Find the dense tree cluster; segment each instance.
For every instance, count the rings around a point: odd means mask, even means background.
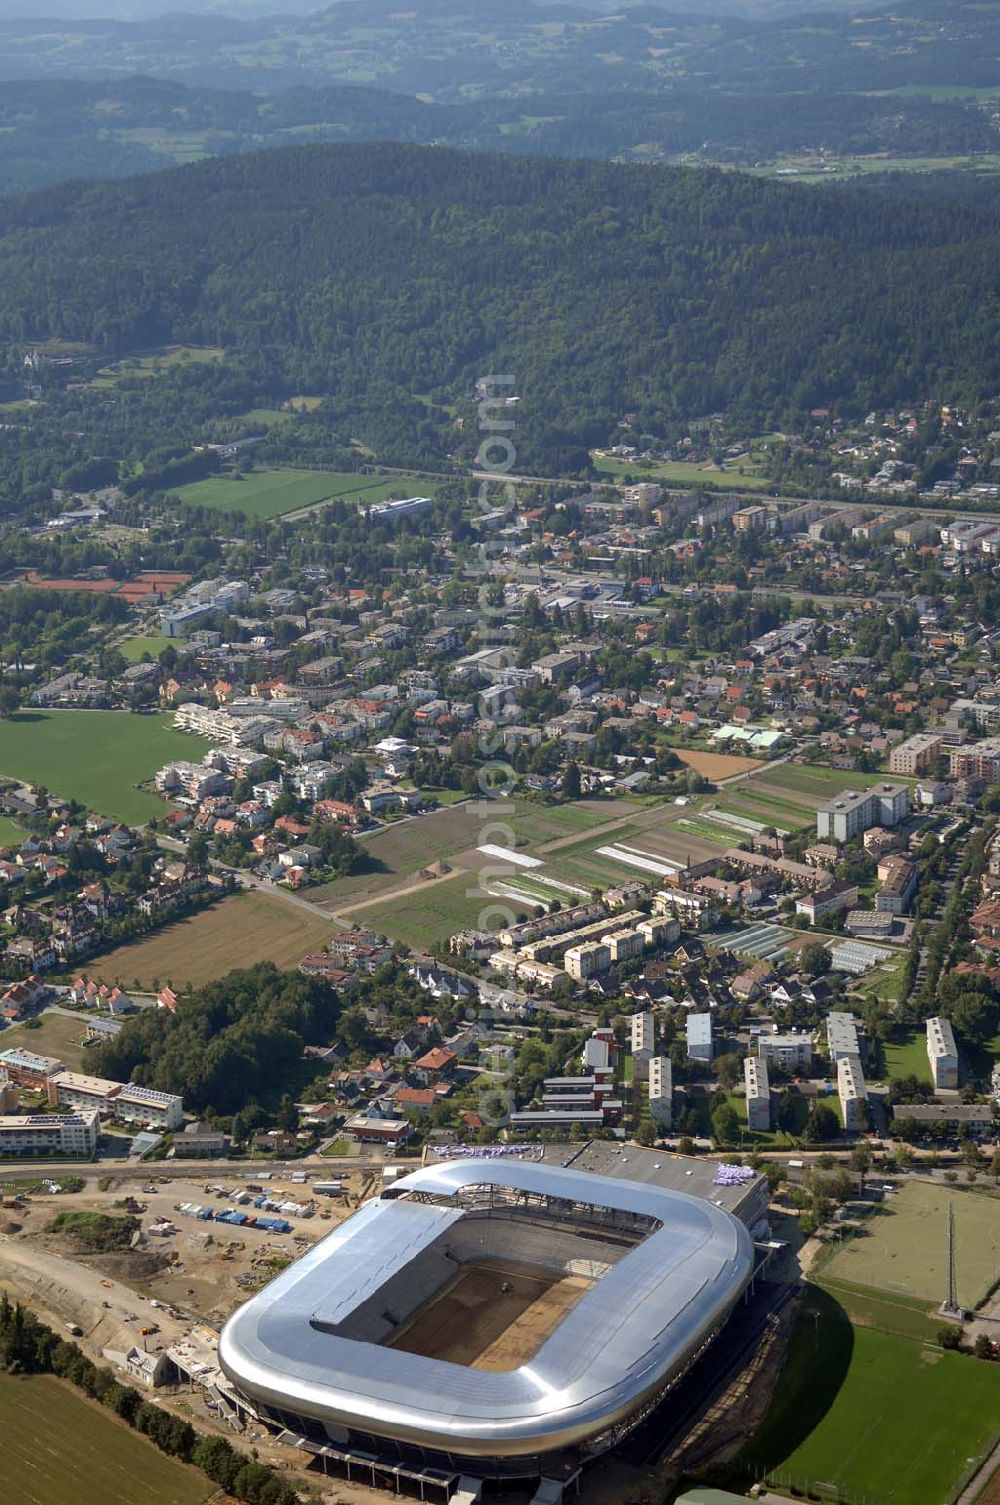
[[[175,1015],[163,1010],[145,1011],[126,1023],[119,1035],[100,1047],[98,1069],[102,1074],[181,1094],[188,1106],[200,1112],[229,1116],[251,1103],[273,1108],[282,1093],[299,1085],[303,1046],[329,1043],[334,1036],[340,1009],[337,993],[320,981],[280,971],[270,962],[230,973],[180,1001]]]
[[[157,394],[162,423],[191,396],[210,405],[229,378],[244,389],[332,393],[331,418],[374,408],[373,398],[413,406],[413,392],[456,395],[487,371],[513,371],[524,402],[518,416],[518,468],[578,470],[628,408],[644,423],[723,410],[739,425],[787,426],[820,403],[852,412],[932,395],[971,403],[999,385],[995,218],[981,211],[905,205],[868,195],[796,189],[728,174],[482,156],[377,143],[297,149],[212,161],[122,184],[70,185],[9,202],[0,209],[0,337],[15,349],[51,335],[88,343],[105,356],[173,341],[227,349],[226,379],[212,366],[183,373]],[[457,438],[446,413],[413,418],[410,449],[441,457]],[[480,439],[470,420],[458,452],[471,459]],[[125,407],[155,400],[133,391],[120,394]]]

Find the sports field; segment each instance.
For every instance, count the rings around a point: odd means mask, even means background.
[[[89,974],[128,988],[138,978],[141,989],[150,990],[169,981],[179,992],[198,987],[235,968],[250,967],[262,961],[272,960],[278,968],[294,968],[304,956],[318,950],[332,938],[337,925],[279,898],[258,891],[234,895],[141,939],[88,961]]]
[[[6,1505],[134,1505],[139,1498],[146,1505],[200,1505],[215,1489],[201,1472],[165,1456],[151,1443],[112,1416],[104,1407],[83,1397],[69,1385],[51,1376],[16,1378],[0,1375],[0,1433],[3,1443],[4,1479],[3,1492]]]
[[[953,1487],[992,1445],[1000,1416],[1000,1369],[912,1338],[854,1325],[834,1295],[813,1287],[809,1292],[792,1337],[788,1357],[766,1418],[739,1461],[752,1477],[765,1473],[779,1487],[814,1490],[814,1497],[877,1502],[881,1505],[939,1505],[952,1498]]]
[[[228,474],[215,476],[177,488],[173,494],[185,505],[238,513],[261,520],[268,520],[311,506],[339,498],[370,502],[414,494],[434,496],[441,483],[408,481],[403,477],[387,480],[357,474],[306,470],[270,469],[239,476]]]
[[[973,1307],[1000,1274],[1000,1200],[974,1191],[958,1191],[926,1182],[912,1182],[888,1198],[885,1204],[866,1220],[865,1232],[842,1243],[822,1269],[822,1277],[883,1290],[935,1303],[945,1296],[947,1263],[947,1209],[950,1202],[954,1212],[955,1254],[958,1299],[964,1306]]]
[[[160,797],[135,787],[151,780],[158,769],[173,758],[201,760],[206,746],[203,740],[173,728],[170,715],[88,710],[23,711],[0,723],[0,773],[47,787],[51,793],[74,799],[107,817],[135,825],[164,814],[168,808]]]

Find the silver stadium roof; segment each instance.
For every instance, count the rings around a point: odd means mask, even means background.
[[[469,1458],[512,1458],[550,1452],[587,1440],[624,1420],[679,1373],[726,1316],[748,1282],[753,1268],[753,1246],[744,1225],[720,1208],[685,1193],[543,1164],[473,1159],[433,1165],[401,1179],[382,1197],[369,1203],[233,1314],[221,1334],[218,1356],[226,1375],[253,1404],[325,1425],[334,1437],[344,1428]],[[588,1290],[526,1364],[510,1372],[488,1372],[340,1336],[331,1330],[456,1221],[469,1213],[463,1199],[477,1188],[498,1188],[655,1219],[653,1229]],[[406,1200],[414,1193],[436,1200]]]

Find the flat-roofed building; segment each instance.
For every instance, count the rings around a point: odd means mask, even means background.
[[[669,1057],[661,1056],[653,1056],[648,1062],[648,1093],[650,1117],[656,1128],[662,1132],[668,1132],[672,1126],[673,1088],[672,1081],[672,1063]]]
[[[926,1042],[928,1059],[935,1088],[957,1088],[959,1077],[958,1054],[953,1029],[950,1020],[936,1016],[926,1020]]]
[[[634,1058],[650,1059],[655,1053],[655,1020],[652,1012],[641,1012],[630,1016],[630,1036],[631,1052]]]
[[[771,1103],[769,1077],[766,1059],[748,1055],[744,1062],[744,1076],[746,1096],[747,1128],[752,1131],[769,1132],[771,1127]]]
[[[924,732],[910,736],[891,750],[889,757],[889,768],[891,773],[899,775],[916,776],[926,773],[932,768],[941,754],[943,740],[940,734]]]
[[[106,1116],[113,1116],[114,1099],[125,1089],[122,1083],[68,1071],[50,1077],[48,1084],[48,1095],[51,1106],[77,1108],[86,1111],[96,1111]]]
[[[713,1057],[712,1020],[710,1012],[688,1013],[686,1024],[687,1058],[710,1063]]]
[[[113,1101],[113,1112],[116,1119],[124,1123],[155,1127],[172,1132],[181,1127],[183,1121],[182,1100],[181,1096],[129,1084],[122,1088]]]
[[[862,1050],[857,1021],[853,1015],[840,1011],[833,1011],[826,1017],[827,1053],[832,1063],[836,1064],[840,1059],[854,1056],[860,1059]]]
[[[601,941],[595,940],[571,947],[565,952],[563,960],[566,973],[576,980],[584,980],[608,970],[611,964],[611,953],[609,947]]]
[[[761,1035],[758,1040],[757,1058],[761,1061],[772,1064],[781,1070],[791,1073],[809,1072],[812,1062],[812,1042],[807,1034],[773,1033]]]
[[[96,1152],[99,1133],[99,1114],[94,1110],[68,1113],[0,1116],[0,1156],[9,1158],[24,1157],[57,1157],[92,1158]]]
[[[837,1060],[837,1086],[845,1130],[850,1133],[864,1132],[870,1125],[867,1090],[859,1055],[844,1055]]]
[[[12,1048],[0,1052],[0,1077],[15,1086],[36,1091],[45,1091],[51,1077],[66,1070],[64,1063],[54,1058],[37,1054],[21,1048]]]
[[[891,828],[903,821],[910,811],[909,786],[887,783],[878,783],[870,789],[859,791],[845,791],[817,810],[817,837],[844,843],[861,835],[872,826]]]
[[[619,963],[641,957],[646,949],[646,938],[636,929],[613,932],[602,937],[603,943],[607,945],[613,963]]]

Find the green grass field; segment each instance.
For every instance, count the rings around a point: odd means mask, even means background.
[[[126,378],[149,378],[177,365],[209,363],[222,360],[226,352],[218,347],[169,346],[161,350],[138,356],[126,357],[100,370],[90,383],[91,387],[100,388],[113,387]]]
[[[744,1451],[739,1463],[749,1476],[767,1475],[778,1487],[812,1488],[817,1498],[878,1501],[880,1505],[944,1505],[959,1481],[992,1444],[1000,1415],[1000,1368],[871,1327],[855,1326],[834,1293],[811,1287],[797,1321],[785,1365],[764,1424]]]
[[[12,820],[4,816],[0,816],[0,848],[6,848],[12,846],[18,846],[25,838],[26,832]]]
[[[663,462],[645,466],[594,453],[592,457],[598,473],[609,477],[617,483],[627,475],[637,481],[649,481],[680,485],[708,485],[720,490],[751,491],[768,489],[774,484],[759,473],[750,461],[746,462],[744,468],[720,470],[712,466],[678,461]]]
[[[4,1496],[9,1505],[114,1505],[133,1505],[140,1497],[145,1505],[200,1505],[215,1488],[201,1472],[163,1455],[153,1444],[115,1418],[99,1404],[86,1399],[68,1383],[49,1376],[15,1378],[0,1375],[0,1434],[3,1438]]]
[[[138,636],[126,639],[118,644],[118,651],[131,663],[139,663],[147,653],[154,659],[168,646],[169,641],[164,635],[156,634],[147,636]]]
[[[947,1253],[947,1208],[950,1201],[954,1211],[956,1276],[959,1302],[970,1308],[981,1299],[1000,1273],[1000,1199],[981,1192],[952,1190],[942,1185],[912,1181],[867,1219],[864,1232],[843,1242],[822,1266],[823,1277],[931,1303],[942,1300],[946,1285]]]
[[[921,1031],[898,1035],[885,1043],[884,1050],[886,1064],[885,1079],[904,1077],[912,1075],[923,1081],[932,1081],[926,1049],[926,1035]],[[885,996],[885,989],[872,989],[879,992],[880,996]],[[891,980],[883,978],[886,987],[891,986]],[[877,971],[869,975],[877,978]]]
[[[86,1024],[84,1018],[46,1011],[39,1018],[38,1026],[33,1028],[23,1024],[8,1027],[0,1032],[0,1049],[22,1048],[38,1054],[49,1055],[61,1060],[68,1069],[76,1071],[86,1070],[87,1049],[84,1042]],[[96,970],[92,975],[101,976],[100,972]]]
[[[474,875],[462,873],[443,882],[433,883],[426,888],[395,896],[385,901],[366,905],[351,916],[354,920],[391,939],[401,941],[417,950],[424,950],[437,941],[443,941],[459,930],[474,926],[487,906],[504,902],[486,897],[467,898],[466,890],[475,886]]]
[[[158,768],[172,759],[202,759],[206,744],[199,738],[173,729],[169,715],[106,711],[50,711],[24,711],[0,723],[0,773],[45,786],[54,794],[75,799],[110,818],[136,825],[165,813],[168,807],[160,797],[135,787],[152,779]]]
[[[337,927],[332,920],[325,920],[276,896],[256,891],[234,895],[141,939],[89,960],[88,974],[131,987],[136,977],[146,990],[168,981],[180,991],[199,987],[235,968],[249,967],[267,959],[284,968],[294,968],[303,956],[319,950],[331,939]]]
[[[173,493],[183,504],[243,514],[250,517],[267,520],[334,499],[374,502],[393,496],[415,494],[435,496],[441,484],[422,480],[409,482],[403,477],[387,481],[351,473],[295,470],[289,469],[252,472],[239,478],[230,474],[219,475],[178,488]]]

